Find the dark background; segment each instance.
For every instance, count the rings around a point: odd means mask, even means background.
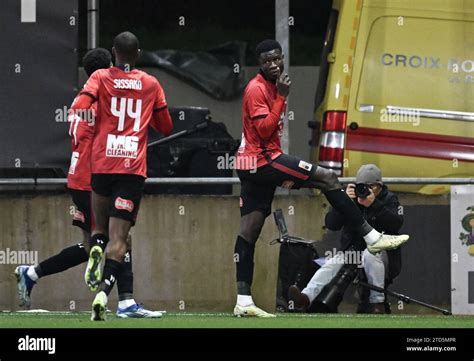
[[[22,169],[59,168],[66,169],[69,157],[68,123],[55,121],[56,111],[70,105],[77,91],[77,75],[81,60],[87,50],[87,0],[37,0],[37,21],[33,23],[20,23],[20,0],[3,0],[0,15],[0,28],[4,37],[0,50],[0,80],[7,85],[0,94],[1,124],[0,147],[0,168]],[[134,32],[140,38],[142,50],[171,49],[197,51],[206,50],[230,41],[238,41],[246,44],[245,65],[256,65],[254,48],[263,38],[275,38],[275,17],[274,0],[205,1],[177,0],[100,0],[99,46],[110,49],[115,35],[126,30]],[[290,49],[292,65],[318,65],[331,1],[291,0],[290,5],[290,14],[294,19],[294,25],[290,27]],[[70,16],[76,16],[76,26],[69,26]],[[23,70],[20,74],[15,73],[15,64],[20,64]],[[185,17],[185,26],[179,26],[180,15]],[[1,174],[6,177],[10,175],[3,170]],[[21,162],[19,167],[15,162],[18,158]]]
[[[207,49],[229,41],[241,41],[247,43],[246,65],[256,65],[254,49],[258,42],[266,38],[275,38],[275,0],[246,0],[232,1],[204,0],[200,1],[186,0],[100,0],[100,47],[110,48],[115,35],[126,30],[134,32],[140,40],[142,49],[150,50],[165,49],[174,49],[198,51]],[[323,40],[332,0],[290,0],[290,14],[294,19],[294,25],[290,27],[290,42],[291,64],[300,66],[319,65]],[[87,49],[87,0],[79,0],[80,16],[80,54],[84,54]],[[185,16],[185,26],[178,26],[179,16]]]
[[[77,89],[77,53],[78,23],[77,0],[37,0],[36,23],[21,23],[21,2],[17,0],[2,0],[2,8],[0,12],[0,31],[2,35],[2,43],[0,47],[0,79],[2,86],[0,93],[0,168],[13,168],[19,164],[21,168],[56,167],[64,164],[70,156],[70,141],[67,134],[68,130],[67,122],[57,122],[55,116],[57,110],[70,106]],[[16,63],[21,66],[21,72],[15,72]],[[70,25],[71,16],[75,17],[75,25]]]

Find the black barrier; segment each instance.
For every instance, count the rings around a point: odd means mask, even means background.
[[[207,177],[232,177],[232,160],[240,141],[234,140],[227,130],[224,124],[211,121],[210,109],[198,107],[170,107],[170,112],[173,122],[173,134],[165,138],[150,128],[149,131],[147,157],[148,177],[188,177],[192,178]],[[156,194],[162,193],[177,194],[232,194],[232,187],[229,183],[220,185],[212,184],[186,185],[173,184],[165,185],[147,185],[144,192]]]
[[[2,0],[0,15],[0,32],[2,36],[0,52],[0,80],[2,87],[0,94],[0,168],[58,168],[67,166],[70,150],[66,112],[77,90],[77,58],[76,49],[78,45],[78,0]]]

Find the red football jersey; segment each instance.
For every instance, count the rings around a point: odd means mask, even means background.
[[[70,122],[69,135],[71,136],[72,150],[71,161],[68,174],[67,187],[73,189],[87,191],[91,191],[91,157],[92,143],[94,135],[94,124],[93,119],[85,119],[82,117],[71,115],[67,118]],[[95,114],[97,110],[97,103],[94,103],[91,107],[90,114]]]
[[[134,69],[127,72],[118,67],[98,70],[91,75],[80,94],[87,94],[98,101],[91,161],[91,173],[111,173],[134,174],[146,177],[147,166],[146,162],[148,127],[152,118],[153,111],[167,107],[163,89],[157,79],[140,70]]]
[[[266,157],[274,159],[282,153],[280,142],[283,128],[283,122],[286,105],[283,108],[277,128],[268,139],[262,139],[256,129],[255,122],[260,122],[259,118],[270,114],[274,103],[277,97],[277,90],[276,85],[271,82],[266,80],[260,73],[248,83],[244,93],[242,108],[242,114],[243,130],[241,144],[237,153],[236,169],[248,170],[268,164]]]

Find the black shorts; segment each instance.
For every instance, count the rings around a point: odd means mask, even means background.
[[[302,187],[310,186],[309,181],[317,167],[296,157],[282,154],[267,165],[260,167],[255,170],[238,170],[237,173],[241,182],[241,192],[240,203],[241,217],[256,210],[260,210],[267,216],[271,214],[271,206],[276,187],[279,186],[290,189],[298,189]]]
[[[91,215],[91,191],[86,191],[73,189],[69,189],[75,207],[72,224],[82,229],[87,232],[91,233],[91,228],[93,228],[93,218]]]
[[[94,192],[101,196],[111,198],[111,205],[109,213],[109,217],[114,217],[126,220],[132,222],[132,226],[135,223],[144,187],[145,179],[144,177],[132,174],[92,174],[91,181],[91,186]]]

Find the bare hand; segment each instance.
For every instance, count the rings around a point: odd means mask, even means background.
[[[355,184],[348,184],[348,185],[346,189],[346,194],[352,199],[353,199],[357,198],[355,192]]]
[[[290,91],[291,80],[290,79],[288,74],[286,73],[280,75],[280,72],[276,83],[277,89],[279,94],[285,97],[287,97]]]
[[[370,207],[373,203],[375,200],[375,195],[372,189],[370,188],[369,187],[370,193],[366,198],[362,198],[358,197],[357,199],[358,203],[364,206],[365,207]]]

